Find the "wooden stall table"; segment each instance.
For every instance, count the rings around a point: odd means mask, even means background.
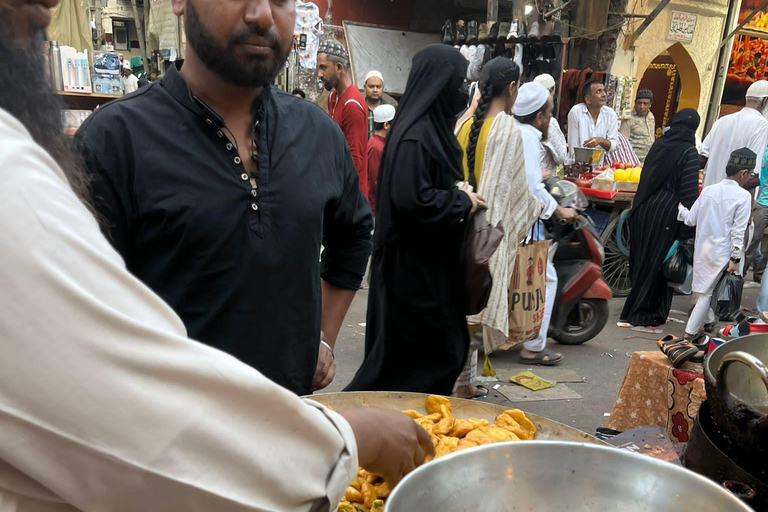
[[[706,397],[702,365],[688,363],[681,369],[674,368],[667,357],[659,351],[651,352],[636,352],[632,355],[631,360],[606,428],[623,431],[642,426],[658,426],[665,429],[670,440],[676,443],[687,442],[700,406]]]

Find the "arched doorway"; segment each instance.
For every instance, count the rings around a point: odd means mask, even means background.
[[[664,127],[669,125],[674,114],[679,110],[685,108],[698,109],[701,91],[701,86],[698,71],[695,64],[690,55],[681,43],[675,43],[653,60],[644,73],[638,88],[648,88],[654,92],[654,101],[652,109],[656,122],[656,138],[660,136]]]

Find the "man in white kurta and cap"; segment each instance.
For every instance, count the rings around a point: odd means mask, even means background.
[[[566,138],[562,131],[556,118],[553,116],[550,121],[546,136],[542,138],[540,162],[542,167],[542,172],[546,175],[551,174],[555,174],[559,166],[565,164],[568,156],[568,148]],[[550,95],[554,101],[557,86],[554,78],[550,75],[545,73],[534,78],[534,82],[540,84],[549,91]]]
[[[547,190],[542,182],[542,172],[540,160],[542,140],[546,138],[552,116],[554,105],[550,92],[539,83],[531,82],[521,86],[513,110],[515,120],[521,131],[523,141],[526,175],[530,189],[544,207],[534,230],[534,239],[539,240],[545,239],[542,220],[550,219],[553,215],[558,219],[568,222],[574,222],[579,216],[573,208],[562,208]],[[545,308],[540,332],[538,338],[524,343],[519,362],[526,364],[556,365],[563,361],[563,355],[546,348],[547,335],[557,292],[557,274],[551,259],[547,263],[546,279]]]
[[[707,187],[720,182],[726,178],[726,166],[733,151],[746,147],[758,155],[763,155],[768,144],[768,122],[764,116],[768,113],[768,81],[762,80],[753,83],[749,88],[746,94],[746,106],[738,112],[723,117],[716,121],[703,143],[700,154],[708,159],[706,163],[703,186]],[[761,162],[758,160],[755,165],[755,173],[759,175]]]
[[[681,203],[678,219],[689,226],[696,226],[695,248],[692,290],[694,295],[695,305],[685,330],[687,339],[691,339],[698,335],[703,326],[715,323],[716,319],[710,305],[714,288],[723,269],[732,274],[737,271],[744,245],[745,233],[751,212],[751,195],[742,187],[752,178],[754,166],[757,159],[756,154],[746,147],[732,152],[725,170],[727,177],[720,182],[704,189],[701,195],[689,211]]]
[[[361,464],[395,482],[434,450],[428,435],[408,417],[396,411],[360,410],[333,412],[316,403],[302,399],[228,354],[189,339],[182,321],[166,303],[126,270],[125,263],[103,235],[88,207],[84,173],[63,136],[59,103],[45,77],[42,47],[47,9],[56,6],[57,0],[0,0],[0,54],[8,68],[0,76],[0,230],[0,290],[0,510],[16,512],[264,512],[312,512],[330,509],[344,493]],[[292,35],[292,9],[281,12]]]

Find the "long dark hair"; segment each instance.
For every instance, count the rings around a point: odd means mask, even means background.
[[[481,95],[473,119],[473,123],[470,131],[467,152],[468,173],[472,175],[474,173],[477,145],[483,121],[492,100],[502,95],[508,88],[510,84],[519,80],[520,76],[520,69],[512,60],[502,57],[496,57],[490,61],[483,67],[479,89]]]

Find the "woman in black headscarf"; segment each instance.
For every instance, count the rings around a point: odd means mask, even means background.
[[[699,114],[693,109],[683,109],[674,117],[670,130],[654,143],[647,156],[629,220],[630,240],[630,272],[632,289],[623,309],[621,319],[637,327],[655,327],[665,324],[670,311],[673,293],[661,271],[662,264],[674,242],[681,237],[682,223],[677,222],[678,206],[681,203],[690,209],[698,196],[698,179],[700,167],[695,142],[695,134],[700,122]]]
[[[462,152],[452,130],[457,116],[464,106],[464,98],[460,91],[468,64],[458,51],[446,45],[434,45],[426,48],[415,56],[404,96],[399,107],[380,167],[366,334],[365,361],[346,390],[372,390],[409,391],[449,395],[467,357],[469,339],[465,317],[460,256],[465,220],[470,212],[485,203],[471,191],[457,188],[456,184],[464,179],[461,163]]]

